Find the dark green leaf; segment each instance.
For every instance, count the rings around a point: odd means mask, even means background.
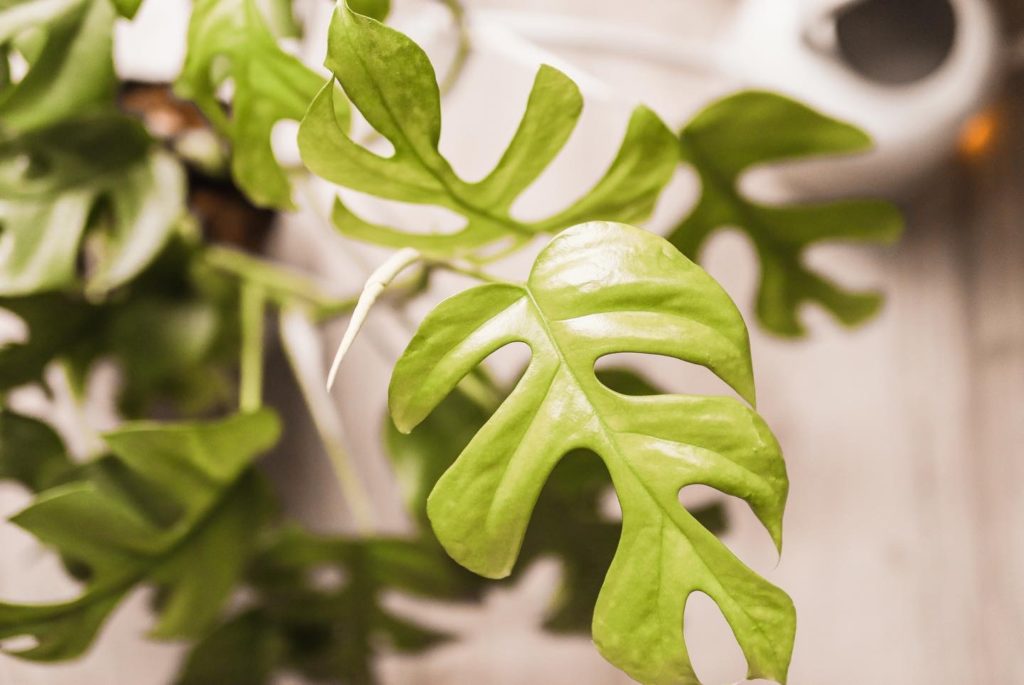
[[[59,483],[73,468],[62,440],[50,426],[36,419],[5,410],[0,410],[0,480],[7,479],[18,481],[35,493]]]
[[[209,423],[165,424],[133,423],[105,436],[115,455],[136,477],[148,483],[179,508],[181,514],[171,525],[161,525],[131,501],[120,488],[112,490],[97,478],[78,481],[48,491],[11,520],[57,551],[73,566],[84,568],[89,581],[78,599],[51,605],[0,604],[0,638],[26,635],[34,638],[37,644],[15,655],[28,659],[49,661],[73,658],[86,650],[108,614],[134,585],[150,582],[161,589],[160,620],[154,633],[161,637],[196,637],[212,627],[253,551],[255,537],[268,511],[267,496],[257,476],[247,469],[255,458],[275,443],[280,429],[276,418],[266,411]]]
[[[250,580],[258,594],[259,610],[287,644],[281,668],[299,672],[312,679],[326,679],[352,683],[374,683],[372,663],[381,641],[402,652],[418,652],[446,639],[444,635],[417,626],[390,613],[381,603],[381,595],[388,590],[435,598],[465,597],[465,572],[455,567],[436,544],[426,546],[417,541],[385,538],[357,540],[319,537],[294,528],[282,530],[273,546],[256,561]]]
[[[271,621],[260,611],[248,611],[219,626],[192,649],[175,681],[175,685],[263,685],[270,682],[272,676],[284,657],[284,640]]]
[[[55,358],[66,353],[85,332],[94,308],[87,304],[55,294],[45,294],[13,299],[0,299],[0,307],[13,313],[23,320],[28,330],[28,341],[8,343],[0,347],[0,390],[6,390],[26,384],[40,381],[45,367]]]
[[[74,295],[53,293],[17,298],[0,298],[0,307],[24,319],[28,332],[28,343],[12,343],[0,348],[0,390],[41,381],[44,368],[53,361],[64,361],[77,384],[83,383],[95,359],[112,357],[124,370],[119,399],[120,410],[129,417],[137,417],[154,408],[175,409],[191,416],[221,405],[235,397],[229,379],[237,360],[237,284],[223,275],[200,268],[202,252],[175,241],[133,284],[102,304],[91,304]]]

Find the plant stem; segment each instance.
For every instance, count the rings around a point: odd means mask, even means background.
[[[506,281],[487,273],[480,269],[471,265],[443,260],[430,259],[428,262],[431,266],[435,266],[456,273],[468,276],[481,281],[489,283],[508,283]]]
[[[257,411],[262,405],[262,387],[264,344],[264,317],[266,305],[266,294],[263,286],[249,282],[242,285],[241,296],[241,349],[240,410],[244,412]]]
[[[215,269],[229,273],[244,282],[261,286],[268,297],[282,305],[288,305],[297,299],[312,306],[319,321],[349,313],[355,306],[357,298],[334,298],[324,293],[314,280],[234,249],[214,245],[206,248],[203,257],[205,263]]]
[[[456,27],[457,35],[457,41],[456,52],[451,63],[439,85],[439,91],[442,96],[448,94],[458,82],[463,72],[472,48],[470,34],[466,26],[465,9],[459,0],[440,0],[450,12]]]

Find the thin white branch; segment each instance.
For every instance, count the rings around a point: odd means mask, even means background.
[[[342,361],[365,322],[371,308],[384,290],[401,271],[421,258],[420,252],[412,248],[403,248],[394,254],[372,272],[365,285],[354,310],[350,321],[332,363],[327,380],[327,390],[332,388]]]

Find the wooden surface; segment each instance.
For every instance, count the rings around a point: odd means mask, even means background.
[[[910,226],[902,243],[890,250],[827,248],[813,258],[851,283],[880,286],[889,297],[881,317],[855,332],[843,330],[820,312],[809,311],[810,338],[795,344],[752,332],[760,408],[785,448],[792,485],[783,558],[777,568],[762,530],[742,506],[731,506],[734,524],[725,540],[744,558],[793,595],[800,619],[790,683],[797,685],[947,685],[1024,683],[1024,158],[1024,81],[1010,83],[999,111],[1002,123],[992,155],[942,168],[905,202]],[[555,565],[543,564],[517,588],[499,590],[480,608],[443,609],[395,598],[395,608],[464,635],[463,640],[421,658],[385,657],[380,669],[387,683],[406,685],[616,684],[629,682],[601,661],[587,640],[544,638],[535,627],[558,574]],[[132,599],[84,662],[56,667],[34,667],[0,656],[0,685],[159,685],[168,681],[178,649],[141,639],[149,623],[141,594]],[[355,347],[339,402],[365,473],[383,500],[394,490],[376,447],[388,361],[401,347],[402,325],[382,311]],[[292,444],[311,447],[303,456],[275,460],[270,467],[281,476],[293,511],[325,528],[337,527],[344,511],[309,435],[297,422],[290,428]],[[0,526],[0,598],[41,599],[72,591],[59,583],[57,566],[12,526]],[[742,661],[722,620],[708,602],[687,611],[687,634],[700,672],[713,684],[742,680]],[[713,244],[707,265],[748,312],[755,267],[749,247],[735,236],[724,235]],[[353,263],[326,256],[312,262],[336,278],[359,279]],[[26,500],[14,487],[0,486],[0,515],[15,512]],[[404,519],[396,507],[381,503],[378,513],[385,529],[402,529]],[[472,119],[444,135],[466,137]],[[473,145],[448,143],[468,159]],[[314,259],[286,244],[297,261]],[[676,380],[688,373],[668,365]]]

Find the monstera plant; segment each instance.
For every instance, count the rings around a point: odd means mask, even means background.
[[[693,592],[717,602],[748,664],[749,677],[786,682],[797,618],[790,598],[738,559],[718,537],[726,524],[721,503],[686,508],[679,498],[684,486],[704,485],[746,502],[780,551],[788,482],[781,447],[757,411],[748,330],[730,296],[694,261],[712,231],[734,227],[749,236],[762,267],[755,305],[759,324],[779,336],[801,336],[800,305],[817,302],[849,326],[867,320],[880,306],[878,293],[848,293],[802,262],[806,247],[823,240],[888,241],[898,236],[901,219],[890,205],[869,199],[817,205],[764,206],[740,191],[739,177],[755,164],[864,150],[871,144],[862,132],[778,95],[750,90],[711,104],[676,132],[643,105],[633,112],[614,158],[591,188],[548,216],[524,222],[511,209],[565,147],[587,103],[573,80],[550,65],[539,66],[518,127],[492,170],[478,182],[463,179],[440,150],[443,89],[424,50],[387,24],[387,1],[339,2],[330,24],[324,73],[296,58],[283,40],[301,35],[288,0],[194,0],[184,68],[173,85],[120,81],[112,59],[115,22],[131,20],[140,0],[4,0],[0,7],[0,306],[22,322],[25,334],[0,346],[0,477],[33,493],[31,505],[10,519],[56,553],[81,588],[76,598],[47,605],[0,601],[0,639],[13,658],[55,662],[82,656],[125,595],[140,585],[153,588],[154,639],[186,640],[192,646],[175,679],[179,685],[260,685],[286,671],[329,682],[372,683],[379,651],[420,652],[453,637],[397,613],[383,598],[391,592],[467,604],[543,555],[561,561],[562,590],[545,617],[546,630],[590,634],[603,657],[642,684],[697,684],[683,632],[684,608]],[[480,282],[438,304],[409,339],[391,374],[385,444],[417,532],[381,537],[324,385],[317,326],[340,317],[352,317],[334,371],[376,300],[392,292],[394,307],[426,291],[435,272],[448,270]],[[462,221],[458,230],[424,234],[421,226],[377,224],[337,200],[330,220],[348,238],[395,249],[358,294],[335,298],[317,279],[276,264],[260,247],[274,215],[301,206],[295,186],[315,178],[374,197],[447,210]],[[357,534],[330,537],[305,529],[285,512],[259,458],[277,443],[283,426],[263,392],[265,340],[273,324],[333,465]],[[119,368],[118,428],[91,439],[91,454],[75,458],[45,414],[21,409],[24,388],[66,389],[72,404],[90,402],[89,376],[101,361]],[[667,356],[706,368],[732,391],[719,396],[665,393],[629,369],[597,369],[598,360],[620,352]],[[692,167],[703,186],[699,202],[666,238],[640,228],[680,165]],[[490,264],[549,235],[550,239],[520,281],[496,278]],[[279,163],[270,135],[281,120],[296,120],[303,170]],[[491,353],[524,342],[531,358],[511,385],[494,380]],[[356,112],[374,131],[369,137],[351,133]],[[611,492],[621,508],[621,521],[606,512]],[[414,265],[421,277],[400,281],[399,272]],[[326,566],[342,581],[315,582]],[[386,155],[373,151],[382,137],[393,149]],[[458,24],[464,9],[445,2]]]

